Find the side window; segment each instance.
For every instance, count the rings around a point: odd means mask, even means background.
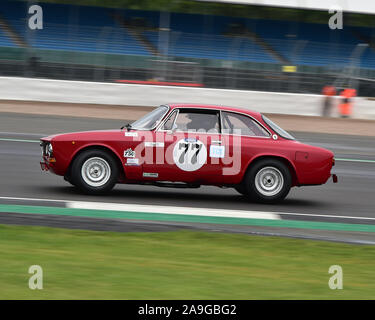
[[[177,131],[191,131],[210,132],[210,133],[214,132],[219,133],[219,119],[217,111],[212,112],[208,111],[209,112],[196,111],[180,110],[176,122]]]
[[[222,112],[223,133],[230,134],[238,134],[248,136],[268,137],[269,133],[260,125],[255,121],[249,117],[244,115],[228,112]]]
[[[177,111],[173,111],[171,115],[168,118],[161,129],[162,130],[172,130],[173,125],[177,114]]]

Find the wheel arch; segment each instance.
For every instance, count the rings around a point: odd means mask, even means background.
[[[247,172],[250,170],[251,166],[260,161],[267,159],[273,159],[278,160],[285,164],[288,168],[291,174],[292,178],[292,186],[296,186],[299,185],[298,177],[297,174],[296,169],[294,165],[288,158],[278,155],[259,155],[250,160],[246,167],[246,169],[240,182],[244,182],[243,181],[246,176]]]
[[[70,160],[68,168],[66,172],[65,177],[70,177],[71,173],[71,168],[73,163],[78,156],[82,153],[88,150],[100,150],[104,151],[108,153],[113,157],[117,164],[119,171],[120,175],[118,180],[124,180],[125,178],[125,171],[120,157],[117,152],[110,147],[106,145],[100,144],[89,144],[91,145],[87,145],[83,146],[75,151]]]

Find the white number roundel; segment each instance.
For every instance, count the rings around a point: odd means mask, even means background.
[[[175,163],[181,170],[186,171],[195,171],[199,169],[206,163],[207,157],[207,149],[205,145],[201,141],[193,139],[180,139],[176,144],[173,151],[173,158]]]

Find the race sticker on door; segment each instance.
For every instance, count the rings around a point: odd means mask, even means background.
[[[143,177],[154,178],[158,178],[158,173],[152,173],[144,172],[143,175]]]
[[[194,141],[190,140],[182,139],[175,144],[173,152],[173,159],[178,168],[184,171],[195,171],[199,169],[206,163],[207,157],[207,149],[203,142],[198,140]]]
[[[212,158],[224,158],[225,154],[225,146],[210,145],[210,152],[209,156]]]
[[[133,165],[138,166],[139,164],[139,159],[135,158],[128,158],[126,164],[127,165]]]

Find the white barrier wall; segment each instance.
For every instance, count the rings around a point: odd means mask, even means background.
[[[242,107],[262,112],[301,115],[319,115],[321,110],[323,97],[319,95],[276,93],[236,90],[228,90],[184,87],[160,86],[123,84],[55,80],[8,77],[0,77],[0,100],[19,100],[76,103],[103,104],[137,106],[156,106],[169,103],[191,103],[214,104]],[[353,117],[368,119],[375,119],[375,102],[362,98],[355,98]]]

